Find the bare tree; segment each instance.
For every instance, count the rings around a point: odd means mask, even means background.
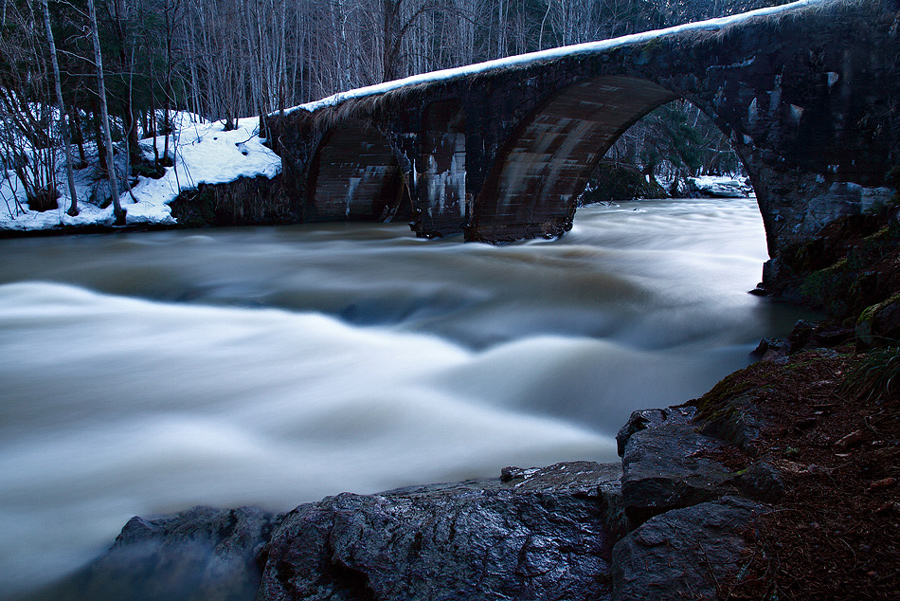
[[[103,69],[102,56],[94,0],[87,0],[94,53],[94,64],[96,69],[100,111],[101,124],[106,152],[106,168],[114,210],[115,219],[118,224],[124,224],[126,215],[125,211],[120,204],[116,174],[106,95],[105,79]]]
[[[46,36],[39,29],[40,17],[34,13],[32,4],[10,5],[4,16],[8,24],[0,32],[0,62],[5,68],[0,70],[0,162],[13,172],[22,185],[30,208],[39,211],[57,208],[56,169],[56,154],[52,132],[54,112],[44,48],[40,42]]]
[[[60,73],[55,42],[52,29],[48,4],[48,0],[42,0],[41,2],[54,79],[56,97],[58,105],[60,129],[62,134],[66,161],[67,178],[70,195],[70,205],[66,213],[74,217],[79,213],[77,201],[77,195],[75,183],[70,131],[65,103],[63,98]]]

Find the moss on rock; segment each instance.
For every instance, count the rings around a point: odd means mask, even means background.
[[[858,342],[865,346],[874,346],[893,343],[900,337],[900,292],[886,300],[868,307],[859,317],[856,324],[856,334]]]

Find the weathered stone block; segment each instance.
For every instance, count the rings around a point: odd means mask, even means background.
[[[425,600],[530,599],[608,599],[607,575],[610,548],[598,495],[600,484],[617,479],[619,469],[585,462],[532,470],[506,470],[503,480],[417,487],[368,496],[343,494],[314,505],[301,506],[287,516],[266,549],[266,565],[259,597],[260,601],[391,599]]]
[[[765,507],[747,500],[735,497],[726,497],[720,500],[703,503],[687,508],[673,510],[650,519],[615,545],[612,553],[613,569],[612,575],[613,597],[617,601],[639,601],[714,600],[724,598],[728,590],[728,585],[738,579],[742,556],[749,547],[743,535],[745,530],[751,527],[755,518],[766,511]]]
[[[636,429],[634,416],[625,427],[626,435],[620,437],[620,444],[624,444],[622,490],[625,513],[633,524],[640,524],[653,516],[676,508],[685,507],[717,498],[735,489],[732,484],[735,474],[711,457],[727,444],[722,441],[699,433],[693,419],[697,409],[690,407],[681,407],[640,412],[639,420],[643,420],[644,429]]]

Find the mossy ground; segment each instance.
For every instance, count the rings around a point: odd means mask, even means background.
[[[882,339],[873,349],[850,336],[834,344],[822,344],[814,332],[806,343],[789,355],[759,362],[726,378],[704,396],[691,402],[698,407],[701,420],[711,422],[744,410],[764,425],[756,442],[743,450],[745,463],[765,461],[777,468],[785,483],[785,496],[745,534],[751,546],[735,582],[722,583],[722,598],[748,600],[900,599],[900,358],[900,340]],[[900,292],[900,221],[896,207],[888,207],[877,215],[844,219],[827,227],[819,238],[795,249],[784,258],[790,276],[781,282],[782,291],[798,291],[803,301],[826,312],[827,318],[816,330],[845,329],[898,299]]]
[[[840,348],[805,351],[779,361],[762,362],[738,372],[696,401],[704,418],[714,418],[736,394],[752,401],[752,409],[765,425],[759,439],[746,453],[745,463],[765,461],[779,469],[785,484],[786,496],[746,534],[751,547],[738,580],[725,586],[723,598],[760,600],[897,599],[900,592],[900,450],[900,349],[895,347],[860,353],[850,344]]]
[[[866,308],[883,301],[900,291],[900,211],[895,203],[872,214],[849,216],[831,223],[815,238],[801,245],[786,249],[779,258],[781,272],[777,282],[770,282],[773,294],[790,298],[826,312],[831,320],[853,323]]]

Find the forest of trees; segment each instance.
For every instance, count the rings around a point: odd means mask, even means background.
[[[96,148],[101,169],[116,171],[110,153],[124,156],[126,172],[151,174],[171,161],[167,138],[149,162],[139,146],[140,137],[172,130],[168,117],[175,110],[189,111],[232,128],[240,119],[321,98],[335,92],[425,72],[562,45],[602,39],[784,2],[777,0],[0,0],[0,168],[14,170],[25,187],[29,205],[55,204],[59,147],[73,148],[70,164],[83,165],[91,154],[84,147]],[[687,171],[718,167],[703,164],[722,140],[695,108],[685,104],[665,107],[617,144],[616,155],[646,168],[667,162]],[[642,142],[648,131],[656,140],[652,147]],[[110,187],[115,190],[117,177],[109,177]]]

